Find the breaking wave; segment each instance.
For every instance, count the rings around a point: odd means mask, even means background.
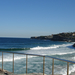
[[[60,46],[48,47],[42,47],[38,46],[38,47],[29,48],[32,50],[36,50],[45,49],[49,49],[58,48]]]
[[[71,44],[65,44],[61,45],[54,45],[46,47],[41,47],[39,46],[35,47],[29,49],[31,50],[35,50],[46,49],[53,49],[61,47],[71,46]]]

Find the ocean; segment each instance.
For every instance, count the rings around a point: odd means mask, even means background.
[[[31,54],[46,55],[59,58],[68,60],[75,61],[75,48],[74,48],[71,46],[75,43],[73,42],[63,42],[55,41],[45,40],[41,40],[26,38],[0,38],[0,51],[9,51],[24,53]],[[28,73],[43,73],[43,57],[31,56],[29,54],[28,59]],[[17,74],[22,74],[26,73],[26,57],[25,55],[15,54],[14,59],[15,60],[14,65],[14,72]],[[54,72],[55,74],[59,74],[66,75],[67,69],[67,64],[68,63],[57,60],[54,60]],[[3,69],[7,70],[11,72],[12,72],[12,62],[13,58],[12,60],[13,55],[9,53],[4,53],[3,56],[4,54],[3,61],[4,61],[3,64]],[[52,59],[48,58],[45,58],[45,74],[52,74]],[[69,67],[69,75],[72,72],[74,72],[75,64],[70,64]],[[0,52],[0,67],[2,67],[2,53]]]

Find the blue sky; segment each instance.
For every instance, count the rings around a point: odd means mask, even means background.
[[[0,37],[25,37],[25,38],[33,36],[48,35],[64,32],[74,32],[75,30],[75,0],[0,0]]]

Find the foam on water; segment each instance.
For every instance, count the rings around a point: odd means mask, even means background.
[[[46,47],[47,46],[43,46],[39,45],[35,47],[30,48],[30,50],[20,51],[24,53],[25,53],[29,54],[27,53],[31,54],[35,54],[44,55],[48,55],[53,56],[53,55],[57,56],[57,55],[61,56],[61,54],[64,58],[64,55],[75,53],[75,50],[73,49],[68,48],[71,47],[73,43],[68,43],[66,44],[60,44],[62,45],[58,44],[59,45],[55,44],[52,44]],[[4,60],[3,61],[5,62],[9,62],[13,61],[13,59],[11,55],[9,53],[8,57],[7,55],[4,55]],[[16,59],[17,60],[21,61],[19,60],[23,59],[27,57],[23,55],[24,56],[16,55],[15,55],[14,59],[16,63]],[[66,68],[62,68],[64,69],[61,69],[60,73],[64,75],[66,75]],[[70,72],[68,73],[74,72],[75,65],[71,65],[70,68]],[[35,56],[28,56],[28,58],[32,58]],[[2,59],[0,59],[0,64],[2,62]],[[72,59],[75,59],[75,57],[72,57]],[[2,58],[1,55],[0,58]],[[65,56],[65,58],[66,58],[66,57]],[[36,59],[36,58],[35,57],[35,59]],[[18,70],[17,71],[18,73]],[[58,71],[58,73],[59,73],[59,72]]]
[[[60,46],[48,47],[43,47],[37,46],[39,47],[29,48],[32,50],[38,50],[45,49],[49,49],[58,48]]]
[[[72,74],[70,73],[75,72],[75,65],[73,63],[72,67],[70,64],[69,69],[69,74]],[[65,68],[63,68],[60,73],[60,74],[65,75],[67,75],[67,67]],[[58,71],[58,73],[59,73],[59,72]]]
[[[9,55],[7,56],[6,54],[3,59],[3,62],[9,62],[13,61],[13,57]],[[22,58],[26,58],[26,56],[21,56],[23,55],[19,56],[15,55],[17,56],[14,56],[14,61],[24,59]],[[28,56],[28,58],[32,58],[37,56]],[[2,62],[2,59],[0,59],[0,62]],[[2,58],[1,55],[0,58]]]
[[[61,45],[54,45],[46,47],[39,47],[41,46],[34,47],[29,49],[34,50],[40,50],[43,49],[41,50],[46,49],[55,49],[61,47],[65,47],[73,45],[71,44],[63,44]]]
[[[52,55],[63,55],[75,53],[75,51],[71,52],[68,52],[64,53],[66,52],[62,53],[56,53]]]
[[[31,50],[23,51],[23,52],[25,52],[25,53],[28,52],[29,54],[36,54],[36,53],[39,54],[40,53],[41,55],[66,55],[66,54],[72,54],[72,53],[75,53],[74,49],[73,51],[71,50],[71,51],[66,51],[66,50],[64,51],[62,50],[62,48],[66,48],[67,46],[71,46],[72,44],[53,45],[48,47],[40,47],[39,45],[38,47],[33,47],[33,48],[30,48]],[[19,60],[26,57],[25,56],[19,56],[17,55],[15,56],[14,60]],[[10,58],[10,55],[7,58],[4,58],[4,61],[12,61],[12,58]],[[29,58],[33,57],[33,56],[29,56]],[[0,62],[3,61],[0,59]],[[37,52],[35,51],[34,50],[37,50]],[[60,49],[61,49],[61,52]],[[33,50],[33,51],[30,51]],[[31,52],[33,52],[31,53]],[[22,51],[21,51],[22,52]]]
[[[5,58],[4,57],[3,62],[9,62],[13,61],[13,58],[9,57]],[[24,57],[15,57],[14,60],[19,60],[23,58],[26,58]],[[2,59],[0,59],[0,62],[2,62]]]

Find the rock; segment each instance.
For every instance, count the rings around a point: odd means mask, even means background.
[[[6,75],[8,75],[8,73],[6,72],[3,73]]]
[[[75,47],[75,44],[73,44],[73,47]]]
[[[31,39],[36,39],[45,40],[58,41],[73,42],[75,42],[75,32],[68,32],[66,33],[62,33],[54,34],[46,36],[41,36],[35,37],[31,37]]]

